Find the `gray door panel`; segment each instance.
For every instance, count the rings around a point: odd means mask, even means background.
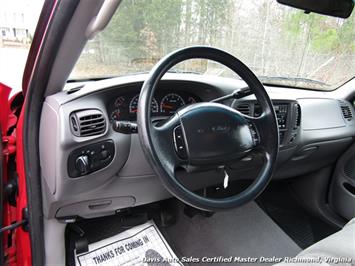
[[[329,201],[335,212],[336,212],[341,216],[349,220],[355,217],[355,144],[353,144],[340,158],[337,163],[333,176],[329,196]]]

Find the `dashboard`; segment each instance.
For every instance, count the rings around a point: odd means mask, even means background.
[[[177,90],[171,89],[172,90],[157,91],[154,96],[152,100],[151,107],[151,111],[152,117],[168,117],[172,115],[179,109],[187,105],[202,101],[201,98],[190,92],[186,92],[181,90]],[[107,109],[110,117],[110,121],[137,121],[137,116],[139,95],[139,91],[135,92],[129,92],[118,95],[115,99],[110,102]]]
[[[39,141],[43,192],[44,216],[52,218],[63,219],[67,217],[78,216],[88,218],[111,214],[121,209],[145,204],[171,197],[161,183],[144,155],[139,139],[139,134],[124,134],[114,130],[115,121],[136,121],[139,93],[146,75],[136,75],[86,83],[80,85],[76,84],[66,90],[47,97],[43,106]],[[278,122],[280,137],[280,147],[274,179],[282,179],[293,178],[315,171],[335,162],[338,157],[349,147],[355,136],[355,113],[352,105],[347,101],[330,93],[273,87],[267,86],[267,91],[273,103]],[[152,101],[152,119],[163,119],[174,114],[179,108],[197,102],[206,102],[231,93],[235,90],[245,87],[244,82],[233,79],[183,74],[167,74],[159,85]],[[224,178],[221,171],[211,171],[196,173],[187,173],[182,170],[178,173],[178,177],[184,185],[192,189],[201,189],[202,184],[214,185]],[[231,179],[254,179],[259,170],[262,160],[256,153],[230,166],[229,173]],[[223,103],[251,116],[260,116],[260,108],[254,96],[248,96],[240,99]]]

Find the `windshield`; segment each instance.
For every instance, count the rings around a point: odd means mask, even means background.
[[[88,79],[118,76],[147,72],[159,59],[175,49],[193,45],[205,45],[217,47],[231,53],[242,61],[266,84],[271,84],[316,89],[331,90],[343,84],[354,76],[355,62],[355,11],[349,19],[342,19],[312,14],[306,14],[302,11],[281,5],[273,0],[154,0],[123,0],[107,28],[86,45],[69,79]],[[201,60],[192,60],[175,66],[174,71],[217,75],[230,77],[235,75],[218,64]]]

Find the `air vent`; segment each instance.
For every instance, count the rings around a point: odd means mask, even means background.
[[[236,109],[243,114],[248,115],[250,116],[251,114],[251,109],[249,104],[239,104],[241,105],[237,105]]]
[[[353,117],[351,110],[349,105],[342,104],[341,107],[342,114],[344,118],[345,119],[349,121],[351,121]]]
[[[104,133],[106,129],[106,122],[102,112],[96,109],[90,109],[88,110],[78,111],[71,114],[70,117],[70,123],[71,129],[74,135],[80,137],[84,137],[98,135]]]
[[[301,109],[299,104],[295,104],[295,120],[293,129],[295,130],[296,129],[300,126],[301,118]]]

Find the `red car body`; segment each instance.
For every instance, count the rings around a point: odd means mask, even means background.
[[[23,119],[24,115],[22,110],[19,117],[15,116],[15,111],[22,106],[13,106],[14,99],[19,95],[8,98],[12,89],[5,85],[0,83],[0,104],[1,108],[0,115],[0,122],[2,130],[3,156],[3,182],[5,185],[8,180],[8,168],[7,166],[11,155],[15,155],[16,165],[16,169],[18,176],[18,193],[16,197],[16,206],[12,206],[5,198],[3,205],[3,222],[2,227],[8,226],[17,221],[23,220],[23,209],[27,207],[27,199],[23,150],[23,142],[22,133]],[[25,265],[23,266],[31,265],[31,251],[29,233],[23,226],[21,226],[13,230],[5,231],[2,238],[4,251],[5,265]],[[11,134],[8,134],[10,128],[15,127]]]
[[[2,209],[3,213],[3,223],[0,228],[5,227],[17,222],[27,220],[27,212],[28,204],[27,192],[26,181],[24,150],[25,149],[23,128],[25,115],[25,108],[21,108],[30,103],[26,99],[27,92],[30,86],[38,60],[55,8],[58,2],[55,0],[51,0],[44,3],[34,36],[27,60],[24,72],[21,92],[9,98],[11,91],[9,87],[4,84],[0,83],[0,125],[2,129],[2,138],[3,148],[2,152],[4,156],[2,161],[3,167],[3,182],[5,185],[9,177],[7,165],[10,157],[15,158],[16,162],[16,171],[18,178],[17,185],[16,206],[13,206],[4,200]],[[25,222],[25,226],[20,226],[13,230],[7,230],[2,235],[4,258],[5,265],[13,266],[18,265],[25,266],[32,265],[32,255],[30,234]],[[14,129],[8,134],[10,128]],[[18,101],[19,96],[23,100]]]

